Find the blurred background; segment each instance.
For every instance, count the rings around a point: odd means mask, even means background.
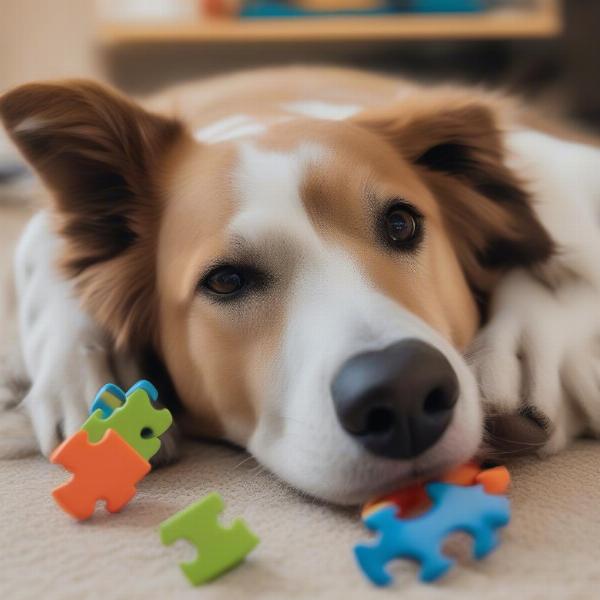
[[[589,130],[600,130],[600,78],[597,73],[600,55],[600,0],[0,0],[0,91],[29,80],[73,76],[92,77],[109,82],[127,92],[142,95],[176,82],[251,66],[296,63],[323,63],[348,65],[431,80],[450,79],[494,85],[522,95],[548,112],[575,118]]]

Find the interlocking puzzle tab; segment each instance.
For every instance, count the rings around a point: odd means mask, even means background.
[[[126,402],[127,398],[135,392],[139,388],[144,389],[154,403],[158,397],[158,392],[153,384],[146,380],[140,380],[125,393],[118,385],[110,383],[104,385],[98,392],[90,408],[89,413],[91,415],[97,410],[101,410],[103,418],[108,418],[116,408],[120,407]]]
[[[93,514],[97,500],[105,500],[108,512],[118,512],[132,499],[136,492],[135,486],[150,470],[150,464],[134,450],[113,430],[108,430],[98,443],[90,443],[87,432],[80,430],[59,446],[50,457],[52,463],[62,465],[73,474],[71,479],[54,490],[53,495],[56,501],[67,513],[80,520],[89,518]]]
[[[162,544],[169,545],[180,539],[185,539],[196,547],[198,554],[194,561],[180,565],[184,574],[194,586],[210,581],[240,563],[258,544],[259,540],[248,528],[243,519],[237,519],[227,528],[220,525],[218,518],[225,506],[219,494],[214,492],[172,516],[160,525],[160,533]]]
[[[153,404],[151,395],[144,386],[134,386],[133,391],[128,392],[126,401],[122,406],[115,408],[107,418],[103,417],[104,412],[100,409],[96,410],[87,420],[81,428],[89,433],[89,438],[92,443],[99,441],[108,429],[113,429],[145,459],[149,459],[160,449],[161,443],[159,437],[172,425],[172,414],[166,409],[157,409]]]
[[[421,564],[420,577],[422,581],[429,582],[441,577],[453,565],[453,561],[444,555],[441,549],[446,537],[453,532],[462,531],[469,533],[474,539],[474,556],[480,560],[496,547],[498,542],[496,530],[508,524],[510,517],[509,501],[505,496],[487,494],[482,484],[469,486],[456,485],[439,482],[426,485],[425,489],[434,506],[426,513],[413,519],[401,519],[397,517],[397,507],[392,504],[385,504],[365,516],[364,523],[368,528],[380,534],[379,539],[371,545],[363,544],[355,546],[355,556],[362,570],[373,583],[382,586],[390,584],[392,579],[384,567],[389,561],[399,558],[413,558]]]

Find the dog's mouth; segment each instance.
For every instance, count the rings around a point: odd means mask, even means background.
[[[434,465],[426,466],[413,465],[405,476],[392,480],[390,483],[378,488],[375,494],[370,493],[370,496],[387,494],[440,478],[452,469],[459,466],[456,462],[448,461],[442,461]]]

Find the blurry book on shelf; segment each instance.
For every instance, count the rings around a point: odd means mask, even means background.
[[[462,13],[477,12],[505,5],[513,5],[520,2],[513,0],[200,0],[203,13],[213,16],[222,16],[236,14],[243,18],[278,18],[371,15],[379,15],[405,13],[421,14],[426,13]]]
[[[243,0],[240,9],[240,16],[250,18],[341,15],[361,14],[389,14],[401,12],[471,12],[483,10],[489,6],[489,0]]]
[[[504,7],[525,6],[534,0],[96,0],[99,15],[103,20],[113,22],[189,22],[205,17],[239,17],[249,19],[344,16],[358,15],[472,13]]]

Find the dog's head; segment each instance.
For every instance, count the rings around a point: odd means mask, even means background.
[[[548,257],[553,245],[532,212],[520,183],[505,165],[497,111],[492,101],[457,90],[419,91],[386,110],[365,112],[341,123],[302,119],[275,125],[259,137],[203,146],[179,122],[149,113],[114,93],[89,82],[34,84],[17,89],[0,99],[0,112],[9,133],[51,189],[62,234],[67,242],[63,264],[77,283],[84,305],[121,345],[153,348],[163,361],[186,409],[185,424],[188,430],[222,437],[247,447],[262,463],[303,491],[338,502],[355,502],[411,478],[435,472],[471,457],[481,443],[482,419],[476,383],[461,355],[479,325],[481,306],[494,275],[510,266],[533,264]]]

